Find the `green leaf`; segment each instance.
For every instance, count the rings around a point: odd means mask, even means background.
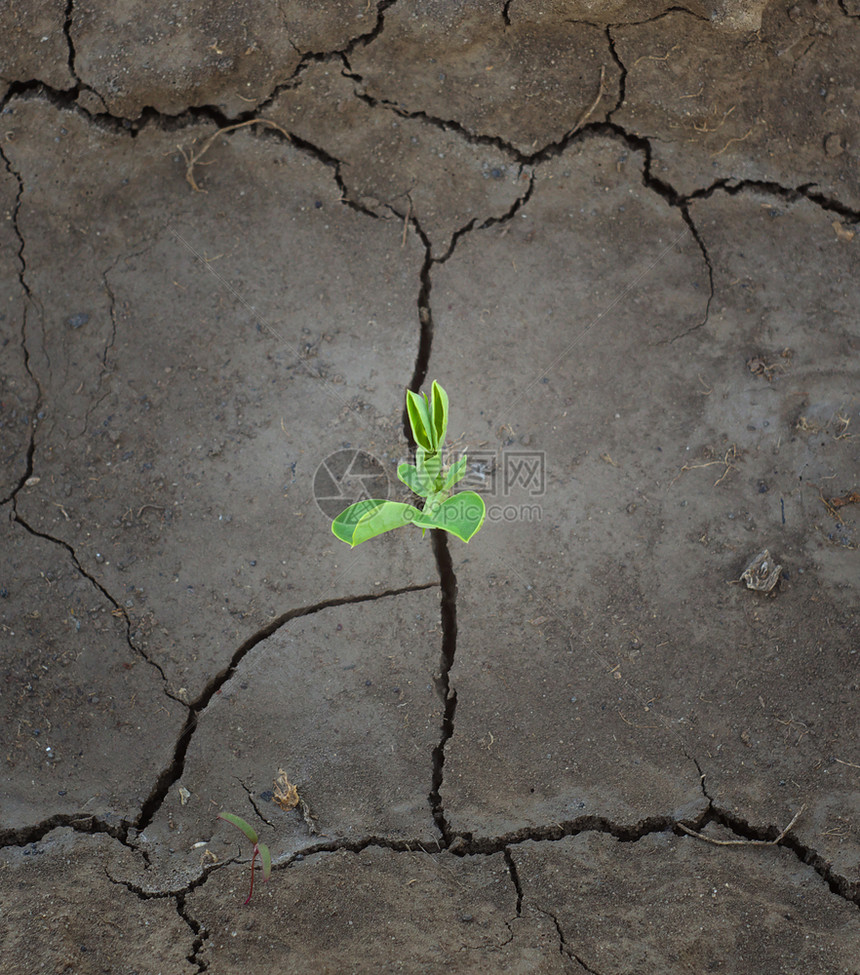
[[[432,487],[435,487],[436,483],[441,467],[441,457],[437,451],[426,451],[419,447],[416,452],[416,459],[419,472],[423,472],[428,479]]]
[[[271,862],[271,855],[268,846],[260,842],[257,846],[260,855],[264,879],[268,880],[271,874],[272,865]]]
[[[386,501],[362,518],[355,527],[351,543],[354,546],[386,532],[409,524],[416,523],[416,519],[420,518],[421,512],[412,505],[400,502]]]
[[[449,490],[463,478],[466,474],[467,456],[465,455],[454,464],[449,469],[444,480],[443,489]]]
[[[432,426],[428,410],[427,397],[423,394],[417,394],[407,389],[407,411],[414,439],[417,445],[431,451],[435,446],[431,437]]]
[[[397,473],[398,478],[411,490],[417,495],[425,498],[432,488],[432,478],[429,477],[426,472],[420,471],[414,466],[404,463],[398,466]]]
[[[353,547],[380,534],[408,524],[414,523],[421,513],[415,506],[399,502],[373,500],[359,502],[342,512],[332,524],[333,533],[341,540]]]
[[[383,500],[371,499],[365,499],[350,506],[338,515],[332,523],[332,531],[335,536],[345,543],[353,545],[353,536],[358,522],[366,515],[387,502]]]
[[[441,528],[455,535],[465,542],[469,541],[481,527],[486,515],[485,505],[481,496],[474,492],[464,491],[449,498],[440,505],[430,517],[423,517],[413,523],[423,528],[430,527]]]
[[[229,813],[219,813],[218,818],[227,821],[241,830],[251,843],[258,844],[258,835],[251,825],[239,816]]]
[[[432,384],[432,402],[431,413],[435,447],[440,448],[444,442],[447,428],[448,416],[448,398],[444,389],[434,380]]]

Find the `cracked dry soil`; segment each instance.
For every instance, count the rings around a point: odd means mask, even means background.
[[[0,958],[7,973],[305,972],[860,973],[860,750],[858,746],[860,362],[860,6],[854,0],[781,2],[347,0],[138,5],[102,0],[32,0],[0,8],[0,278],[0,695],[4,772],[0,797]],[[471,544],[398,532],[348,552],[314,502],[314,472],[331,452],[363,448],[392,472],[407,454],[402,393],[436,377],[452,395],[451,435],[469,452],[491,516]],[[249,818],[272,849],[275,869],[245,908],[249,858],[219,810]],[[784,568],[772,594],[750,591],[739,580],[748,562],[766,547]],[[272,796],[279,768],[297,785],[303,804],[285,811]]]

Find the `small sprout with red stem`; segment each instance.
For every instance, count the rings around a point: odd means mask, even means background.
[[[271,854],[266,844],[260,843],[258,835],[251,825],[239,816],[229,813],[220,813],[218,817],[230,823],[239,829],[253,845],[253,853],[251,863],[251,873],[250,890],[244,904],[248,904],[252,898],[254,887],[255,860],[259,854],[261,862],[264,880],[268,880],[271,873]]]

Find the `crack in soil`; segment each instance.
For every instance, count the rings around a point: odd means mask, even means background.
[[[833,894],[860,907],[860,881],[851,881],[847,878],[835,873],[831,864],[811,847],[800,842],[792,833],[787,833],[776,846],[785,848],[793,853],[800,861],[814,870]],[[751,824],[742,817],[718,806],[714,801],[704,819],[703,826],[713,822],[731,831],[741,838],[761,842],[773,842],[782,832],[775,826],[757,827]]]
[[[514,217],[530,200],[536,185],[536,178],[533,169],[525,165],[521,165],[517,175],[517,180],[528,175],[528,183],[525,193],[521,196],[517,197],[505,213],[497,217],[489,217],[479,224],[478,218],[474,218],[453,233],[447,250],[441,257],[431,259],[426,265],[427,275],[427,285],[426,296],[428,300],[427,308],[429,312],[430,269],[433,264],[444,264],[452,257],[461,238],[472,232],[484,230],[496,225],[500,225],[511,221]]]
[[[628,71],[621,58],[617,50],[614,37],[612,35],[612,25],[606,26],[606,35],[611,55],[619,70],[618,93],[618,97],[615,105],[607,114],[606,121],[611,122],[613,116],[622,106],[626,98],[626,86]]]
[[[805,183],[795,187],[787,187],[775,181],[746,179],[738,180],[731,177],[727,177],[716,181],[708,186],[694,191],[683,198],[683,203],[690,203],[698,200],[707,199],[717,192],[724,192],[728,195],[735,196],[748,191],[773,196],[792,204],[804,199],[825,211],[835,213],[853,222],[860,222],[860,209],[855,209],[813,188],[819,184],[813,183]]]
[[[232,678],[242,661],[250,651],[290,621],[317,613],[328,608],[375,601],[393,596],[435,588],[439,583],[433,582],[407,586],[378,593],[328,599],[315,604],[290,610],[282,614],[242,642],[233,654],[228,664],[211,679],[193,702],[187,704],[188,712],[185,723],[175,743],[173,757],[169,765],[160,773],[133,826],[138,832],[142,832],[151,823],[164,801],[172,785],[181,778],[189,745],[198,724],[200,716],[220,689]]]
[[[587,964],[573,949],[567,942],[563,929],[556,915],[547,909],[535,907],[536,911],[551,919],[556,930],[559,940],[559,954],[567,958],[576,962],[583,970],[591,975],[602,975]]]
[[[110,368],[108,364],[108,358],[116,342],[118,328],[117,321],[117,299],[107,277],[123,259],[127,261],[144,253],[154,245],[149,245],[141,250],[125,256],[121,255],[116,258],[109,267],[104,270],[101,275],[103,287],[108,297],[108,312],[111,324],[111,331],[108,337],[101,355],[101,368],[95,383],[96,390],[101,386],[106,377],[110,375]],[[86,410],[83,420],[83,427],[80,436],[85,435],[89,430],[89,423],[91,415],[95,412],[108,396],[110,391],[106,389],[102,395],[92,399]]]
[[[9,219],[18,244],[16,258],[18,265],[18,282],[23,295],[20,340],[24,368],[36,392],[36,396],[32,411],[34,415],[28,426],[28,440],[25,456],[25,469],[18,482],[7,497],[0,499],[0,504],[13,502],[13,508],[18,493],[33,474],[36,426],[42,411],[43,395],[41,386],[32,369],[27,337],[28,311],[31,305],[41,310],[41,306],[35,298],[26,279],[27,269],[25,254],[25,240],[19,224],[19,217],[24,191],[23,177],[12,165],[10,160],[0,145],[0,157],[8,174],[17,181],[17,190]]]
[[[700,826],[692,828],[699,832],[710,823],[715,823],[734,833],[740,838],[760,842],[772,842],[782,834],[776,826],[756,827],[740,816],[721,807],[718,802],[708,791],[706,785],[706,774],[695,757],[685,752],[687,758],[694,763],[699,772],[702,793],[708,804],[707,810],[700,818]],[[803,863],[811,867],[822,879],[833,894],[860,906],[860,881],[852,881],[834,872],[830,863],[812,848],[800,842],[790,831],[777,845],[789,850]],[[676,825],[673,830],[680,835]]]
[[[71,74],[77,85],[80,86],[81,82],[76,69],[76,58],[77,54],[71,34],[74,12],[74,0],[67,0],[64,15],[63,31],[68,47],[68,66]]]
[[[432,248],[431,242],[422,229],[417,219],[412,216],[411,224],[424,245],[425,255],[419,274],[420,287],[417,302],[419,325],[419,343],[412,377],[407,388],[417,393],[424,382],[428,372],[434,332],[434,326],[430,296],[432,285],[431,270],[433,265]],[[403,425],[406,438],[414,450],[414,443],[409,422],[407,409],[404,404],[403,415]]]
[[[675,13],[681,13],[686,14],[701,22],[710,23],[710,18],[687,8],[682,5],[677,5],[667,8],[652,17],[639,20],[620,23],[612,23],[609,27],[627,27],[640,26],[656,22],[669,16]]]
[[[102,120],[116,131],[122,131],[134,138],[143,126],[152,121],[174,119],[197,113],[212,113],[226,118],[215,105],[191,106],[173,116],[150,107],[144,107],[136,120],[114,115],[107,110],[103,113],[91,113],[77,104],[77,98],[84,91],[92,92],[105,105],[104,98],[98,89],[84,83],[78,75],[76,66],[77,52],[72,35],[74,16],[74,0],[67,0],[62,30],[68,47],[67,63],[75,84],[68,89],[56,89],[46,83],[34,80],[14,81],[0,104],[1,111],[10,98],[30,92],[39,92],[59,106],[76,111],[92,121]],[[293,85],[309,64],[345,57],[359,45],[370,45],[384,30],[384,12],[398,0],[379,0],[376,6],[376,22],[371,29],[350,39],[344,48],[321,52],[301,52],[291,40],[292,46],[301,59],[290,78],[274,86],[271,92],[259,101],[252,111],[240,113],[222,124],[244,121],[253,117],[271,103],[280,93]]]
[[[714,808],[710,808],[695,820],[675,820],[669,817],[649,817],[636,824],[619,824],[600,817],[582,817],[570,823],[526,828],[499,837],[474,840],[466,834],[457,834],[452,841],[443,836],[436,840],[435,851],[418,840],[396,840],[370,834],[359,838],[342,838],[310,845],[273,864],[272,870],[282,870],[319,854],[345,851],[358,854],[369,848],[412,853],[420,851],[426,854],[446,851],[457,857],[503,854],[510,879],[517,893],[516,917],[522,917],[525,893],[510,848],[524,842],[556,842],[567,837],[589,832],[607,833],[619,841],[634,843],[649,835],[671,831],[681,838],[687,835],[678,826],[682,822],[699,832],[711,822],[722,826],[741,838],[769,842],[777,838],[779,831],[775,826],[753,827],[739,816]],[[106,833],[133,851],[140,852],[126,837],[128,826],[116,827],[92,817],[58,815],[34,826],[0,833],[0,846],[26,846],[40,841],[46,834],[59,827],[69,827],[80,833]],[[860,907],[860,885],[835,874],[821,856],[788,834],[776,845],[787,849],[816,872],[834,895]],[[127,880],[119,880],[108,875],[110,881],[125,887],[142,899],[174,897],[181,898],[206,883],[211,873],[236,863],[244,866],[248,861],[232,859],[202,867],[201,873],[179,889],[163,891],[149,891]],[[568,954],[588,971],[592,971],[562,940]],[[534,909],[551,917],[551,913],[541,908]]]
[[[128,846],[125,840],[125,825],[113,825],[93,815],[82,815],[78,813],[56,814],[38,823],[29,826],[0,830],[0,849],[7,847],[23,847],[39,842],[49,833],[58,828],[70,828],[79,833],[90,834],[104,833],[120,841],[123,845]]]
[[[440,529],[432,529],[431,535],[441,591],[440,620],[442,633],[439,675],[434,678],[434,685],[443,707],[439,742],[432,751],[431,787],[428,797],[432,815],[446,848],[450,843],[452,833],[444,811],[441,795],[446,744],[454,734],[454,718],[457,702],[457,695],[450,685],[450,674],[456,651],[457,622],[456,611],[457,583],[446,532]],[[431,244],[416,218],[412,217],[411,222],[425,249],[425,257],[420,273],[420,287],[417,301],[420,331],[415,365],[408,389],[417,393],[427,377],[434,331],[430,294],[432,286],[431,269],[434,263]],[[404,436],[414,452],[415,446],[407,411],[404,405],[403,418]]]
[[[528,826],[494,837],[476,837],[470,832],[453,834],[449,849],[457,855],[487,855],[504,851],[510,847],[527,842],[555,842],[586,832],[607,833],[621,842],[636,842],[648,835],[676,830],[680,836],[679,822],[698,830],[708,812],[704,812],[698,816],[687,820],[678,820],[668,816],[656,816],[646,817],[634,824],[615,823],[603,816],[585,815],[568,821],[556,822],[541,826]]]
[[[190,912],[186,902],[186,892],[182,892],[175,895],[175,904],[178,915],[189,928],[193,936],[191,951],[186,957],[189,962],[197,967],[199,973],[206,972],[209,966],[198,958],[200,952],[208,935],[208,929],[195,919]]]
[[[517,868],[509,847],[505,847],[503,852],[509,875],[517,895],[516,908],[516,917],[522,917],[523,892]]]
[[[433,766],[430,792],[428,797],[434,821],[441,835],[445,847],[450,846],[453,834],[445,814],[441,793],[444,771],[446,745],[454,735],[454,720],[457,703],[457,692],[450,687],[450,671],[453,665],[456,651],[457,623],[456,608],[457,582],[446,534],[443,529],[433,529],[432,536],[434,552],[439,570],[442,592],[441,609],[442,642],[440,654],[440,674],[435,680],[436,691],[444,707],[439,744],[432,751]]]
[[[13,520],[21,526],[32,535],[52,543],[66,550],[76,570],[84,578],[114,607],[114,614],[119,614],[124,623],[126,634],[126,641],[131,650],[157,671],[163,684],[167,686],[167,678],[161,666],[155,661],[148,657],[146,653],[134,644],[131,637],[131,621],[124,606],[93,576],[85,570],[79,561],[72,545],[64,540],[40,531],[30,526],[18,512],[16,501],[13,497]],[[184,704],[181,700],[168,693],[177,703]]]
[[[255,800],[253,792],[246,784],[245,782],[237,777],[235,777],[246,793],[249,802],[258,818],[267,826],[273,829],[275,828],[274,824],[265,818]]]
[[[370,106],[386,109],[401,117],[420,120],[443,131],[457,133],[470,144],[493,147],[523,166],[534,166],[560,155],[577,142],[598,135],[618,138],[631,148],[644,154],[643,185],[664,198],[672,206],[681,207],[697,199],[704,199],[721,189],[733,195],[751,188],[773,194],[792,202],[801,197],[821,207],[853,221],[860,221],[860,211],[814,189],[816,183],[806,183],[796,187],[786,187],[775,181],[722,178],[708,186],[684,195],[653,173],[653,157],[650,139],[632,132],[610,119],[621,106],[626,93],[626,69],[617,52],[610,29],[621,25],[612,24],[605,27],[609,53],[621,72],[619,80],[619,96],[615,106],[607,111],[605,120],[578,125],[559,139],[532,153],[523,153],[502,138],[473,132],[455,119],[444,119],[419,110],[410,112],[391,100],[375,98],[362,91],[354,90],[355,96]],[[75,112],[92,124],[135,138],[146,125],[155,125],[166,131],[176,131],[208,119],[220,128],[252,120],[283,90],[291,86],[293,80],[279,86],[253,110],[229,116],[213,105],[191,106],[173,116],[148,107],[133,121],[108,113],[89,113],[75,102],[80,90],[92,90],[83,84],[67,90],[59,90],[39,81],[13,82],[0,105],[0,110],[15,96],[41,97],[59,108]],[[368,216],[378,219],[378,215],[350,199],[341,174],[342,162],[315,145],[290,133],[290,141],[334,170],[343,203]],[[379,31],[353,40],[345,50],[305,56],[315,60],[340,59],[345,65],[344,75],[359,84],[364,78],[352,70],[347,55],[358,43],[372,43]],[[673,12],[683,12],[700,19],[694,12],[677,6],[652,19],[656,20]],[[257,135],[284,139],[277,131],[263,130]],[[381,0],[378,10],[388,9],[397,0]],[[5,155],[0,153],[9,171],[14,173]],[[453,251],[452,247],[441,260],[447,259]],[[489,218],[492,223],[503,218]],[[468,226],[457,233],[472,229]],[[489,224],[486,220],[478,229]]]
[[[216,863],[211,863],[203,866],[199,875],[189,881],[180,889],[154,890],[148,890],[130,880],[113,877],[106,865],[103,871],[109,882],[117,886],[122,886],[142,901],[175,898],[183,898],[196,889],[204,885],[212,873],[236,863],[246,866],[251,860],[240,861],[236,858],[232,858]],[[122,844],[134,851],[134,847],[129,842]]]
[[[667,340],[662,340],[658,344],[673,343],[693,333],[706,326],[709,320],[710,308],[715,295],[714,269],[706,246],[690,213],[688,203],[681,203],[679,208],[684,221],[687,225],[701,253],[707,269],[709,287],[709,291],[702,320]]]

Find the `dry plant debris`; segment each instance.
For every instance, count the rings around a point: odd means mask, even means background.
[[[713,838],[693,830],[680,823],[677,825],[687,834],[713,845],[726,846],[776,846],[786,837],[796,824],[806,807],[803,805],[790,822],[774,840],[752,840],[746,839],[726,840]]]
[[[857,503],[860,504],[860,492],[856,491],[852,491],[841,497],[826,498],[822,495],[820,499],[827,509],[830,514],[841,523],[842,519],[837,510],[849,504]]]
[[[295,808],[300,802],[297,787],[289,782],[287,774],[283,769],[279,768],[278,773],[273,783],[274,801],[283,811],[289,811]]]
[[[204,142],[198,152],[192,153],[179,146],[179,150],[186,162],[186,179],[195,192],[207,192],[197,185],[194,175],[194,168],[196,164],[207,165],[200,160],[214,143],[218,137],[247,126],[258,124],[274,128],[290,141],[290,137],[288,132],[275,122],[262,118],[249,120],[224,127],[218,130]]]
[[[771,592],[775,587],[781,575],[782,567],[770,555],[769,551],[765,549],[756,556],[749,564],[740,577],[746,584],[748,588],[756,591]]]
[[[777,372],[783,373],[787,371],[789,362],[792,357],[793,353],[791,349],[787,348],[779,355],[781,359],[786,360],[784,363],[777,360],[769,363],[762,354],[754,356],[747,360],[747,366],[750,372],[754,375],[764,376],[768,382],[772,382],[774,373]]]
[[[705,468],[716,465],[724,465],[724,470],[712,486],[716,486],[723,482],[732,470],[738,470],[734,462],[742,458],[742,452],[738,449],[736,444],[732,443],[725,452],[722,459],[709,459],[702,463],[689,465],[685,464],[670,484],[670,486],[674,484],[684,472],[692,470]],[[703,451],[705,458],[714,457],[715,452],[713,447],[707,446]]]

